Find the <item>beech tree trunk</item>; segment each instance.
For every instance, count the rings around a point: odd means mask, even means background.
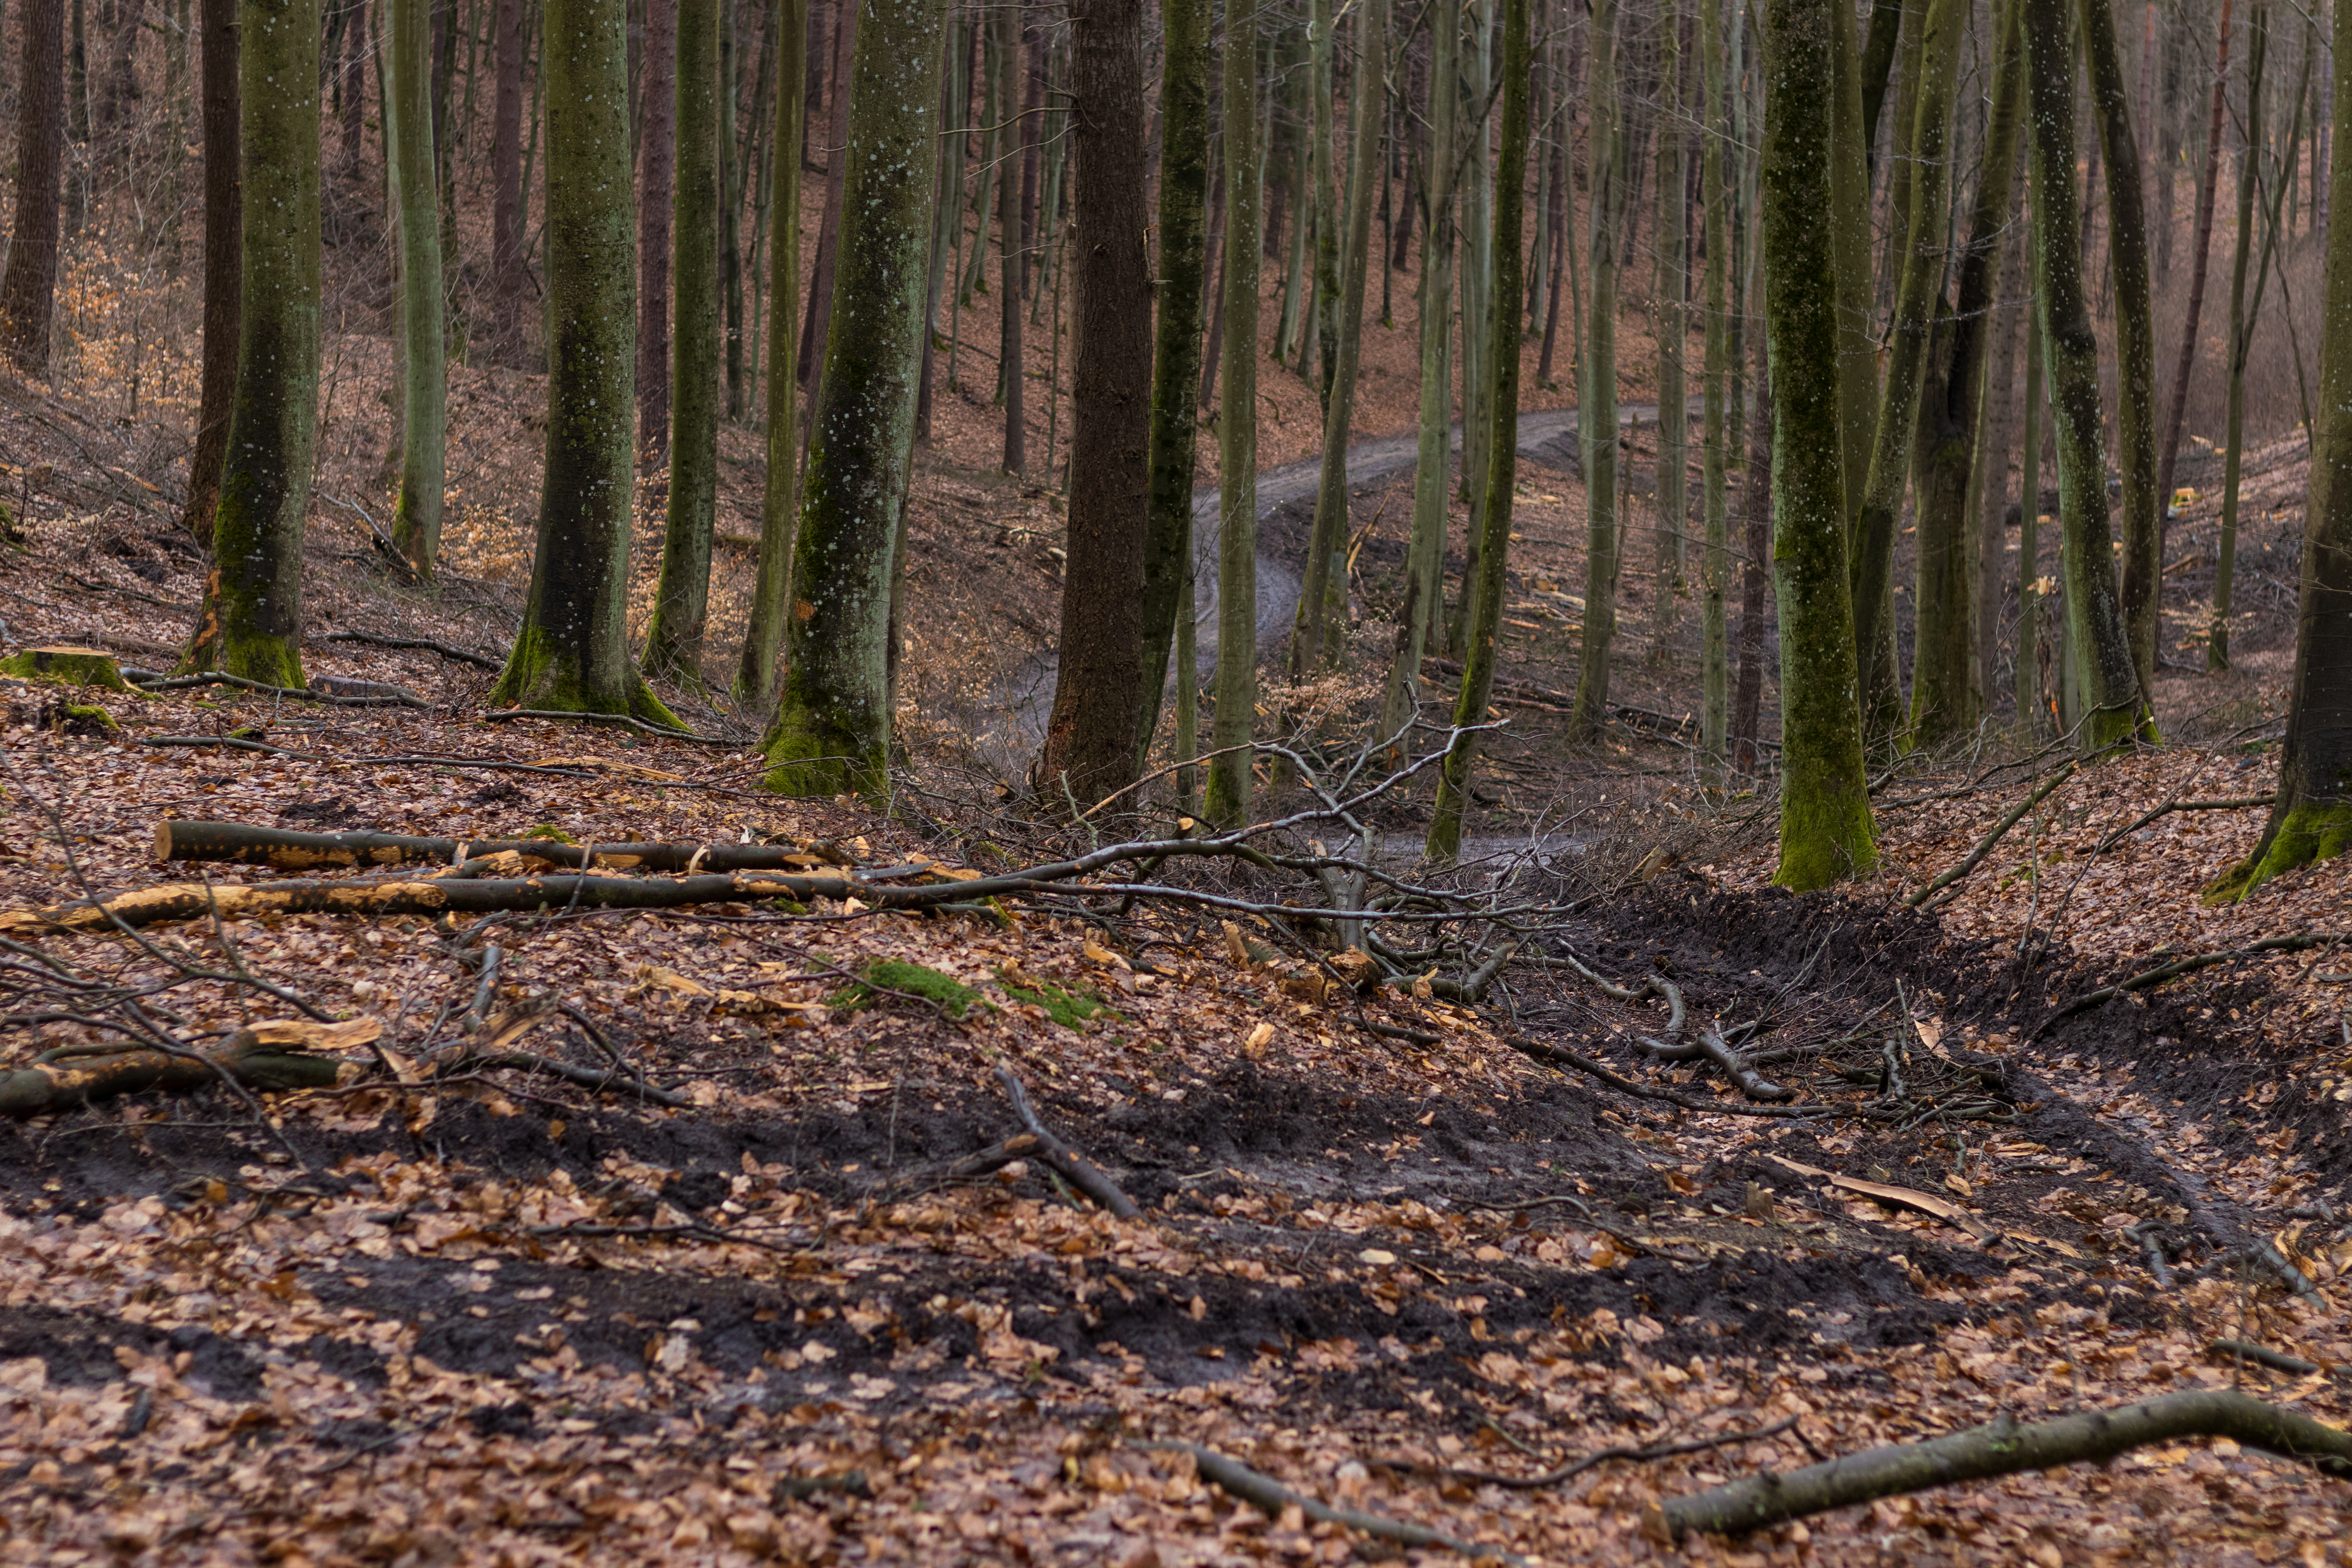
[[[493,194],[492,296],[499,333],[509,354],[520,346],[526,286],[524,252],[525,205],[521,163],[522,80],[524,44],[523,0],[496,0],[495,83],[491,162]]]
[[[2215,67],[2201,178],[2199,184],[2190,260],[2190,279],[2179,354],[2176,362],[2159,458],[2158,482],[2159,503],[2168,509],[2173,500],[2177,454],[2183,425],[2187,390],[2196,359],[2200,316],[2207,279],[2220,154],[2226,106],[2232,0],[2221,0]]]
[[[441,530],[445,480],[446,388],[441,226],[430,107],[429,0],[391,0],[392,18],[386,56],[384,115],[389,180],[399,235],[403,459],[392,530],[394,542],[423,578],[432,577]]]
[[[1139,303],[1151,292],[1145,242],[1148,225],[1142,0],[1079,0],[1072,5],[1071,121],[1074,142],[1074,374],[1067,540],[1056,689],[1037,778],[1049,804],[1090,805],[1133,782],[1137,766],[1150,437],[1152,328]],[[1018,271],[1008,274],[1008,310],[1018,310]]]
[[[63,0],[18,0],[21,37],[15,207],[5,271],[0,271],[0,353],[28,377],[47,374],[60,221],[60,181],[65,135]],[[227,0],[207,0],[207,10],[225,5]]]
[[[1597,740],[1608,710],[1609,661],[1614,629],[1618,543],[1618,428],[1614,342],[1618,228],[1626,210],[1619,203],[1616,0],[1593,0],[1587,82],[1591,286],[1589,331],[1578,407],[1588,511],[1586,595],[1578,680],[1570,728],[1580,740]]]
[[[242,0],[239,18],[242,76],[275,86],[241,99],[243,309],[228,450],[215,526],[214,559],[186,665],[192,669],[216,669],[279,687],[305,687],[300,658],[303,546],[311,479],[320,358],[320,254],[319,10],[305,0]]]
[[[771,251],[764,484],[753,599],[736,679],[736,695],[756,714],[773,704],[780,678],[779,659],[791,608],[792,551],[796,533],[799,484],[794,335],[788,329],[795,318],[799,277],[803,102],[809,0],[778,0],[775,114],[769,149],[775,222]]]
[[[203,545],[211,546],[236,379],[242,299],[242,218],[237,0],[201,0],[201,118],[205,161],[205,264],[199,407],[183,524]]]
[[[847,132],[841,151],[842,220],[824,365],[814,399],[787,628],[789,661],[781,707],[761,745],[770,763],[767,787],[798,796],[885,791],[892,727],[892,620],[919,366],[932,188],[935,180],[944,0],[870,0],[857,21],[847,97]]]
[[[2208,668],[2218,672],[2230,668],[2228,627],[2232,604],[2244,430],[2244,379],[2254,312],[2248,300],[2249,264],[2253,253],[2255,195],[2262,146],[2263,79],[2269,36],[2268,5],[2256,0],[2250,14],[2242,140],[2236,167],[2236,226],[2228,326],[2224,466],[2214,594],[2206,648]]]
[[[637,449],[647,467],[658,467],[667,453],[670,432],[670,274],[675,207],[678,7],[685,0],[645,0],[644,49],[639,87],[638,264],[636,359]]]
[[[1212,752],[1203,805],[1205,818],[1224,826],[1240,826],[1249,815],[1253,779],[1251,751],[1256,696],[1255,453],[1256,382],[1263,165],[1259,157],[1256,95],[1257,0],[1227,0],[1223,68],[1222,153],[1225,163],[1224,264],[1222,281],[1223,383],[1219,420],[1218,636]]]
[[[1682,2],[1670,0],[1660,28],[1664,108],[1659,123],[1655,231],[1658,430],[1654,500],[1652,662],[1664,664],[1686,587],[1685,577],[1687,524],[1687,405],[1686,373],[1688,269],[1685,257],[1688,195],[1681,58]]]
[[[1003,471],[1018,476],[1025,468],[1024,378],[1023,363],[1022,326],[1024,303],[1021,283],[1023,241],[1020,211],[1020,182],[1010,169],[999,170],[997,212],[1000,240],[1000,300],[999,395],[1003,410]],[[1011,6],[998,6],[992,19],[996,40],[995,58],[998,68],[998,100],[1005,115],[1012,115],[1020,100],[1021,54],[1018,17]],[[1000,145],[1013,145],[1013,128],[1007,125],[1000,137]]]
[[[1727,187],[1722,138],[1715,130],[1727,122],[1720,0],[1700,0],[1697,38],[1703,96],[1702,174],[1705,256],[1705,349],[1702,441],[1701,672],[1700,744],[1703,781],[1710,789],[1722,787],[1728,742],[1728,655],[1726,611],[1728,563],[1726,399],[1729,377]]]

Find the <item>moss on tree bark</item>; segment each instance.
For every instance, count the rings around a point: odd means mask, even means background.
[[[441,531],[445,479],[446,390],[440,214],[431,105],[430,56],[431,25],[429,0],[394,0],[384,68],[388,170],[398,226],[402,395],[402,465],[393,524],[393,542],[422,576],[432,575]]]

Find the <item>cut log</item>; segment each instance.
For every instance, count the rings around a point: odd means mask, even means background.
[[[24,677],[51,679],[126,692],[132,689],[124,679],[116,656],[100,650],[79,647],[58,646],[28,648],[0,662],[0,672]]]
[[[1993,1424],[1920,1443],[1892,1445],[1781,1474],[1768,1472],[1665,1502],[1653,1521],[1658,1532],[1678,1542],[1687,1531],[1736,1535],[1836,1508],[1945,1485],[2081,1462],[2103,1462],[2136,1447],[2192,1436],[2227,1436],[2246,1447],[2307,1462],[2331,1477],[2352,1480],[2352,1436],[2291,1410],[2230,1391],[2189,1391],[2105,1411],[2084,1412],[2022,1427],[2006,1415]]]
[[[187,1093],[228,1077],[249,1089],[264,1091],[330,1087],[336,1081],[338,1064],[334,1059],[289,1050],[246,1028],[207,1052],[169,1053],[156,1048],[134,1048],[67,1057],[0,1073],[0,1115],[25,1118],[60,1112],[89,1102],[151,1089]]]
[[[448,864],[459,858],[484,858],[509,851],[551,867],[583,868],[592,850],[597,869],[665,872],[810,869],[837,862],[835,856],[786,846],[667,842],[582,846],[548,839],[467,840],[373,832],[307,833],[244,823],[166,819],[156,826],[154,847],[157,860],[267,865],[288,871],[335,867]]]

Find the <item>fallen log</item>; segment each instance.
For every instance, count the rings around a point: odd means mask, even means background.
[[[1834,1509],[1936,1487],[2081,1462],[2104,1462],[2136,1447],[2192,1436],[2227,1436],[2244,1446],[2308,1463],[2330,1477],[2352,1481],[2352,1436],[2291,1410],[2231,1391],[2189,1391],[2105,1411],[2084,1412],[2021,1427],[2007,1415],[1987,1426],[1920,1443],[1892,1445],[1781,1474],[1768,1472],[1664,1502],[1651,1521],[1654,1532],[1678,1542],[1686,1533],[1738,1534]]]
[[[548,865],[579,868],[593,861],[600,869],[678,872],[809,869],[838,862],[833,856],[781,845],[673,842],[577,845],[544,838],[470,840],[375,832],[310,833],[245,823],[166,819],[155,827],[154,854],[158,861],[226,862],[295,870],[336,866],[441,864],[510,852]]]
[[[136,1047],[64,1057],[0,1073],[0,1114],[19,1119],[61,1112],[89,1102],[152,1089],[185,1093],[227,1079],[250,1089],[268,1091],[331,1087],[336,1081],[338,1062],[267,1041],[253,1030],[244,1028],[211,1050],[171,1052],[152,1047]]]
[[[1036,1143],[1035,1155],[1087,1197],[1118,1218],[1130,1219],[1140,1217],[1140,1208],[1099,1169],[1087,1163],[1043,1123],[1028,1099],[1020,1079],[1006,1067],[999,1066],[998,1075],[1005,1088],[1016,1115]]]
[[[1329,1523],[1411,1548],[1437,1547],[1474,1559],[1498,1559],[1517,1568],[1526,1560],[1501,1548],[1465,1542],[1426,1526],[1338,1508],[1295,1490],[1217,1451],[1190,1443],[1153,1440],[1139,1444],[1146,1448],[1188,1454],[1193,1458],[1201,1479],[1273,1518],[1279,1518],[1286,1508],[1297,1507],[1304,1517],[1319,1523]]]

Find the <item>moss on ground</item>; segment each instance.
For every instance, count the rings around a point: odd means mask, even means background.
[[[987,1005],[979,991],[938,970],[908,962],[883,960],[869,963],[861,971],[862,978],[827,998],[829,1007],[855,1013],[888,995],[918,997],[933,1005],[950,1020],[961,1020],[976,1005]]]

